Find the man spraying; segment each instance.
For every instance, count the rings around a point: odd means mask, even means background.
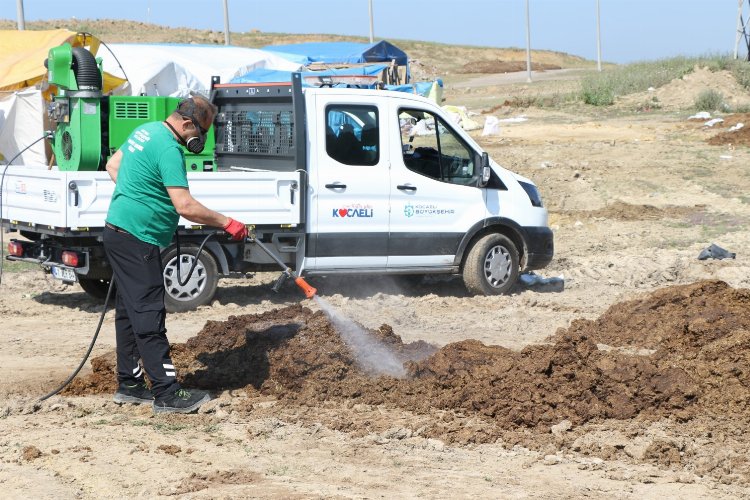
[[[105,251],[112,268],[117,291],[115,324],[117,351],[117,375],[119,385],[113,399],[120,403],[152,404],[155,413],[191,413],[211,399],[206,391],[184,389],[178,384],[165,328],[165,293],[160,248],[169,246],[181,216],[195,223],[223,228],[235,241],[246,239],[248,232],[244,224],[206,207],[192,197],[189,190],[181,144],[194,153],[199,153],[204,149],[206,135],[217,113],[217,108],[202,96],[195,96],[180,102],[177,109],[163,122],[147,123],[135,129],[126,142],[107,162],[106,169],[116,186],[107,216],[103,237]],[[144,380],[144,369],[152,383],[150,390]]]

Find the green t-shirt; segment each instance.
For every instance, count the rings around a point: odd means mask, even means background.
[[[170,244],[179,220],[179,216],[168,194],[167,187],[188,187],[183,152],[174,136],[162,122],[151,122],[136,128],[120,149],[123,154],[118,173],[114,192],[106,221],[127,231],[142,241],[164,247]]]

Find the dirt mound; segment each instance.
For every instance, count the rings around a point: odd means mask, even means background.
[[[614,106],[629,109],[640,109],[646,105],[659,108],[665,111],[675,111],[693,109],[697,98],[706,90],[712,90],[721,94],[726,105],[733,109],[750,104],[750,93],[739,84],[731,72],[725,70],[713,72],[706,68],[696,68],[691,72],[667,84],[652,90],[618,97]]]
[[[734,290],[723,282],[711,281],[660,290],[644,299],[617,304],[596,321],[580,320],[553,336],[549,345],[529,346],[519,352],[470,340],[447,345],[422,361],[412,361],[435,349],[422,342],[405,345],[387,324],[371,333],[405,361],[409,375],[406,379],[370,376],[362,370],[328,318],[321,312],[314,313],[299,305],[255,315],[231,316],[226,322],[210,321],[196,337],[173,347],[173,359],[185,385],[215,390],[242,387],[297,404],[314,406],[330,400],[348,400],[403,409],[419,413],[435,409],[457,412],[487,421],[482,435],[463,439],[487,441],[496,439],[504,429],[528,428],[543,432],[564,419],[578,425],[592,420],[674,416],[684,420],[698,414],[721,414],[729,410],[744,416],[750,403],[750,290]],[[113,355],[93,359],[94,374],[75,382],[73,393],[112,391]]]
[[[694,395],[684,395],[696,403],[687,407],[689,416],[696,415],[696,405],[704,415],[728,413],[747,418],[750,404],[750,289],[733,289],[722,281],[708,281],[691,285],[658,290],[645,299],[615,304],[597,321],[577,321],[561,336],[576,335],[590,338],[595,342],[618,348],[647,349],[653,351],[647,358],[649,362],[664,369],[656,376],[663,379],[665,373],[680,373],[689,374],[690,383],[694,385]],[[630,368],[623,366],[616,369],[626,378],[643,375],[629,372]]]
[[[750,146],[750,113],[739,113],[727,116],[721,124],[721,126],[724,130],[709,138],[707,142],[712,145]],[[735,126],[741,122],[744,126],[737,130],[730,131],[728,129]]]
[[[456,71],[457,73],[472,74],[495,74],[527,71],[527,65],[525,61],[512,61],[494,60],[492,61],[477,61],[466,63]],[[537,71],[554,70],[561,69],[560,65],[532,62],[532,70]]]

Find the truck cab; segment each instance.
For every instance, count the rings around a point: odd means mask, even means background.
[[[406,93],[358,89],[317,88],[304,90],[308,118],[309,209],[307,213],[308,247],[302,267],[307,274],[325,274],[355,272],[414,274],[463,272],[467,286],[475,293],[506,293],[516,281],[519,270],[544,267],[553,257],[553,236],[547,225],[547,212],[533,183],[489,161],[489,180],[482,180],[482,148],[430,100]]]

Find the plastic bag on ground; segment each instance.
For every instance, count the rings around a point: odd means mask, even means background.
[[[497,117],[492,116],[488,116],[485,121],[483,130],[481,134],[482,136],[499,135],[501,131],[500,123]]]
[[[698,260],[717,259],[717,260],[728,259],[735,259],[736,253],[728,251],[717,245],[712,243],[710,246],[702,250],[698,256]]]

